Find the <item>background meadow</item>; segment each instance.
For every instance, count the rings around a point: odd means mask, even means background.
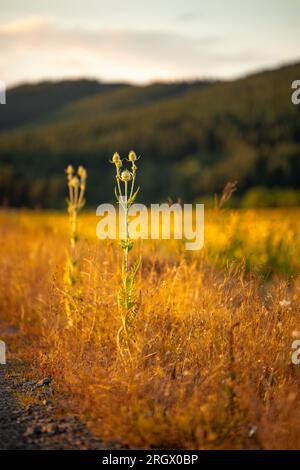
[[[29,362],[32,376],[52,375],[55,386],[55,398],[62,408],[80,414],[106,442],[144,448],[231,448],[270,449],[299,447],[299,366],[291,364],[291,343],[299,334],[299,326],[299,210],[214,211],[206,211],[205,246],[200,252],[186,252],[180,241],[145,241],[136,244],[131,253],[131,262],[142,253],[142,264],[137,279],[139,306],[132,332],[131,354],[125,357],[119,354],[116,337],[120,322],[117,294],[121,278],[121,250],[116,241],[98,241],[94,235],[98,219],[91,213],[81,213],[79,223],[81,263],[80,284],[72,305],[74,324],[70,329],[66,318],[64,273],[66,268],[69,233],[69,217],[59,212],[1,211],[0,250],[0,305],[2,322],[10,328],[6,338],[15,359]]]

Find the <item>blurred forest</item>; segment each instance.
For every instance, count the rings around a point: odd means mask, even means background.
[[[0,106],[0,204],[13,206],[46,207],[64,207],[66,188],[64,169],[69,163],[76,165],[83,164],[88,170],[87,200],[90,207],[113,199],[114,170],[108,161],[116,150],[125,158],[131,148],[143,157],[140,163],[139,183],[143,187],[139,198],[144,202],[158,202],[171,198],[176,201],[179,196],[184,202],[192,202],[210,197],[215,192],[221,191],[227,181],[238,181],[238,191],[232,203],[246,207],[265,206],[287,206],[300,205],[300,107],[291,103],[291,82],[300,78],[300,63],[274,70],[263,72],[235,81],[225,82],[204,82],[155,84],[147,86],[135,86],[121,83],[107,84],[86,80],[41,83],[36,85],[24,85],[7,91],[7,105]]]

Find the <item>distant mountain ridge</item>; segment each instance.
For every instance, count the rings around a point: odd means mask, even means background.
[[[26,84],[12,88],[7,91],[7,103],[4,109],[0,109],[0,132],[4,130],[14,128],[43,117],[55,110],[83,98],[114,89],[123,84],[103,84],[94,80],[66,80],[55,82],[45,81],[34,85]]]
[[[0,108],[0,132],[30,124],[51,120],[52,117],[56,117],[56,113],[67,111],[68,107],[71,106],[70,111],[72,113],[72,105],[84,106],[84,104],[92,106],[94,98],[100,95],[108,96],[107,103],[112,95],[113,100],[112,109],[121,109],[122,103],[116,102],[113,97],[124,96],[124,92],[129,94],[127,101],[127,106],[131,106],[135,104],[143,104],[160,99],[177,96],[195,87],[202,87],[214,82],[203,81],[199,82],[180,82],[161,84],[155,84],[142,87],[132,85],[125,83],[104,83],[93,80],[83,79],[77,80],[52,81],[44,81],[37,84],[26,84],[11,88],[7,92],[7,103],[4,109]],[[119,91],[120,93],[114,94],[115,91]]]
[[[263,72],[235,81],[156,84],[143,87],[125,84],[104,84],[87,80],[33,85],[8,91],[7,104],[0,107],[0,201],[15,205],[36,205],[57,206],[64,200],[65,186],[63,168],[69,163],[86,165],[89,175],[87,198],[91,204],[108,199],[112,193],[113,171],[108,161],[115,150],[124,156],[132,148],[142,155],[140,177],[142,187],[141,196],[145,201],[164,200],[169,196],[189,201],[221,189],[228,180],[238,179],[241,193],[254,186],[298,188],[300,177],[300,107],[291,103],[291,82],[300,78],[300,63],[274,70]]]

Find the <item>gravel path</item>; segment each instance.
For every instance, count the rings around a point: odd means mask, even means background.
[[[26,381],[22,373],[22,365],[10,361],[6,366],[0,365],[0,450],[22,449],[29,450],[37,449],[48,450],[71,450],[104,449],[103,442],[93,436],[79,418],[73,415],[59,416],[54,402],[50,378],[43,378],[37,382]]]
[[[5,366],[0,365],[0,450],[17,449],[24,449],[25,445],[22,434],[22,430],[20,426],[16,426],[16,418],[17,406],[10,389],[4,377],[5,373]]]

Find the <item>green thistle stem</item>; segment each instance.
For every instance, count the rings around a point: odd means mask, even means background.
[[[125,242],[126,246],[124,251],[125,263],[124,262],[125,268],[125,273],[129,272],[128,271],[128,240],[129,236],[128,229],[128,204],[127,197],[128,187],[128,183],[126,182],[124,183],[125,187],[125,194],[124,213],[124,229]]]

